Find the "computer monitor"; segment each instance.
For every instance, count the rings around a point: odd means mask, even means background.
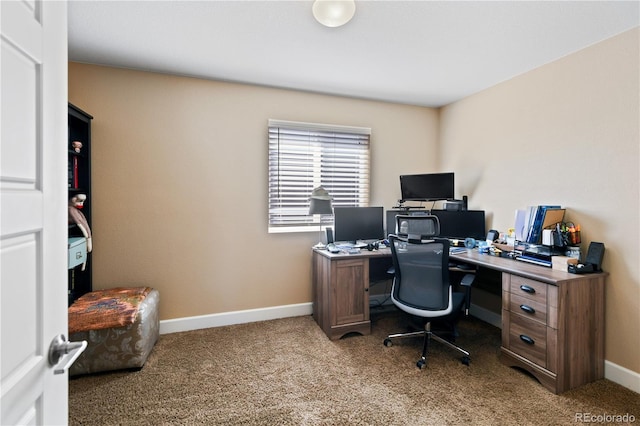
[[[334,225],[335,241],[340,242],[347,242],[355,244],[359,242],[376,241],[384,238],[383,217],[383,207],[334,207]]]
[[[484,240],[486,236],[485,211],[481,210],[452,211],[444,210],[431,210],[431,213],[439,218],[440,226],[440,236],[445,238],[454,239],[463,239],[470,237],[479,240]]]
[[[408,201],[412,200],[419,201],[433,201],[454,199],[454,172],[447,172],[445,173],[417,174],[415,175],[401,175],[400,179],[401,193],[402,201]]]

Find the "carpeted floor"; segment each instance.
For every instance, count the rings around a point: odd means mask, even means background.
[[[69,383],[69,425],[448,425],[563,425],[579,423],[592,416],[634,416],[635,422],[640,422],[640,395],[607,380],[602,380],[560,395],[554,395],[525,373],[499,363],[500,330],[472,318],[461,321],[458,343],[471,352],[471,366],[461,364],[457,354],[437,343],[432,344],[427,368],[421,371],[414,366],[422,346],[420,338],[398,341],[390,348],[381,344],[387,333],[404,330],[404,318],[399,314],[372,314],[373,332],[368,336],[353,335],[331,342],[309,316],[162,335],[143,369],[131,372],[115,372],[71,379]]]

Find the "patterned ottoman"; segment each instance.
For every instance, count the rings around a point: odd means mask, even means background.
[[[87,293],[75,301],[69,308],[69,341],[87,340],[88,346],[68,371],[70,376],[122,369],[141,368],[159,338],[159,317],[158,313],[159,291],[148,287],[120,287]]]

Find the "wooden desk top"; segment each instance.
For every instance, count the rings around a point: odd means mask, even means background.
[[[550,284],[557,285],[562,282],[588,278],[598,278],[606,276],[608,273],[576,274],[572,274],[565,271],[555,270],[551,268],[528,263],[508,258],[504,258],[487,254],[481,254],[476,250],[469,251],[450,255],[450,260],[467,263],[517,275],[543,282]]]
[[[473,250],[455,254],[450,254],[450,260],[454,262],[458,262],[470,264],[517,275],[550,284],[557,285],[562,282],[590,278],[597,278],[604,277],[609,274],[604,272],[588,274],[574,274],[507,258],[503,258],[487,254],[481,254],[476,250]],[[377,250],[369,251],[365,248],[360,250],[360,253],[355,254],[339,253],[332,253],[323,249],[314,249],[313,251],[323,256],[333,260],[353,258],[391,257],[391,248],[382,248]]]

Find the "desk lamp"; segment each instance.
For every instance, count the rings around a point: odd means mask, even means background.
[[[332,199],[328,192],[321,186],[314,188],[313,190],[310,199],[309,215],[320,214],[320,240],[313,248],[323,248],[326,246],[322,242],[322,215],[329,215],[333,214],[331,201]]]

